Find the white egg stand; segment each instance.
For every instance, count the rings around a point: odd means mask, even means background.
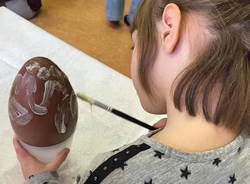
[[[70,149],[72,144],[73,138],[74,136],[72,135],[64,141],[58,144],[46,147],[40,147],[32,146],[27,144],[22,141],[20,141],[21,145],[30,153],[35,157],[41,161],[47,163],[51,161],[55,158],[57,154],[65,148],[69,148]]]

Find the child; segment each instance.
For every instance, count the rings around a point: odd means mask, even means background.
[[[250,95],[250,1],[241,0],[143,0],[138,9],[132,27],[132,38],[135,44],[133,53],[131,69],[132,78],[143,108],[150,113],[159,114],[168,114],[168,119],[165,127],[140,138],[136,141],[119,149],[101,155],[90,165],[91,172],[77,177],[77,183],[148,184],[178,183],[201,184],[227,183],[232,184],[250,184],[250,139],[249,135]],[[61,152],[52,162],[47,164],[39,162],[33,158],[20,146],[15,137],[14,144],[17,150],[17,156],[20,162],[27,183],[56,183],[58,177],[56,170],[67,155],[67,149]]]

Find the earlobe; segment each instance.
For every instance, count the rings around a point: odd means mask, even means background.
[[[166,48],[167,53],[172,53],[176,47],[178,43],[179,39],[179,35],[181,27],[181,13],[179,8],[176,4],[172,3],[169,3],[164,9],[163,15],[162,16],[163,30],[161,34],[162,39],[162,43],[163,43],[165,48]]]

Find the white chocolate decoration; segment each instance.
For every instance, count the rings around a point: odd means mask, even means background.
[[[63,104],[59,104],[57,107],[57,113],[55,115],[55,120],[54,118],[56,128],[59,134],[60,133],[66,133],[66,124],[68,119],[69,121],[68,112],[69,111],[65,111],[65,105]]]
[[[70,96],[70,108],[72,115],[72,117],[75,117],[77,112],[77,102],[76,97],[73,91]]]
[[[69,80],[63,71],[54,63],[50,59],[43,57],[35,57],[28,60],[22,67],[17,74],[11,88],[8,107],[9,116],[10,122],[15,133],[22,141],[29,145],[39,147],[46,147],[59,144],[68,139],[74,132],[76,127],[78,116],[78,108],[77,99]]]
[[[45,67],[41,67],[43,68],[40,68],[37,74],[37,76],[39,79],[46,80],[50,77],[50,74],[47,68]]]
[[[35,69],[39,69],[40,67],[39,63],[35,62],[31,64],[27,66],[26,65],[26,70],[31,73],[34,74],[33,72],[35,72],[34,68]]]
[[[30,122],[32,120],[33,116],[31,113],[18,102],[17,101],[15,98],[16,97],[11,97],[10,102],[9,109],[10,107],[10,112],[12,112],[13,113],[9,113],[9,115],[10,119],[18,124],[23,126]]]
[[[47,79],[51,76],[58,78],[56,79],[61,79],[62,77],[67,79],[67,76],[65,75],[53,65],[50,66],[49,69],[45,67],[42,67],[38,64],[40,63],[35,62],[31,64],[27,66],[26,65],[26,70],[31,73],[35,75],[37,75],[38,78],[42,80],[49,80]]]
[[[32,113],[41,116],[48,114],[48,107],[51,99],[55,91],[61,92],[63,95],[62,101],[57,107],[57,111],[54,117],[54,122],[58,133],[66,133],[67,127],[67,123],[71,117],[75,117],[77,110],[77,104],[74,92],[70,94],[67,92],[67,88],[63,85],[64,81],[68,77],[66,75],[54,66],[51,64],[49,68],[45,67],[41,67],[39,63],[35,62],[25,67],[27,72],[23,75],[19,73],[16,78],[13,85],[15,86],[15,95],[19,94],[21,90],[25,89],[25,93],[29,109],[24,108],[14,97],[11,98],[10,103],[10,118],[18,124],[23,126],[29,123],[32,119]],[[35,103],[35,94],[37,90],[37,86],[36,77],[41,80],[45,81],[44,86],[43,98],[40,104]],[[51,77],[55,77],[51,80],[47,80]],[[22,85],[16,85],[20,83]]]

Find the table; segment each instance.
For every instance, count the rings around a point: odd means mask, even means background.
[[[18,71],[25,62],[32,57],[39,56],[47,57],[56,63],[67,75],[73,87],[76,92],[82,92],[104,103],[114,107],[152,125],[162,116],[153,116],[145,112],[140,105],[139,100],[131,80],[101,63],[95,59],[74,48],[26,20],[20,17],[4,7],[0,7],[0,100],[1,109],[0,114],[0,121],[2,125],[0,132],[0,184],[21,184],[24,180],[18,163],[12,143],[13,133],[8,116],[8,99],[12,83]],[[143,134],[147,133],[147,130],[95,107],[91,108],[89,104],[78,100],[79,112],[79,117],[77,127],[75,132],[70,154],[67,159],[66,164],[58,170],[61,177],[61,183],[72,183],[73,179],[78,173],[86,169],[90,161],[99,153],[111,150],[128,143],[136,139]]]

